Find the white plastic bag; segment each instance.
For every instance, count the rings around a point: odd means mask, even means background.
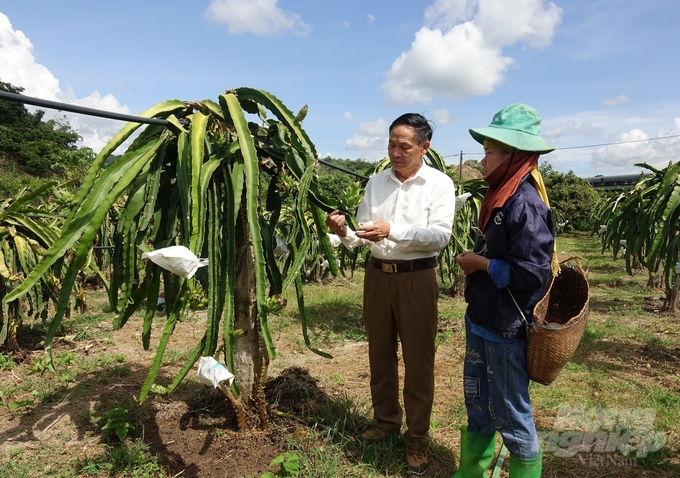
[[[323,273],[329,266],[329,262],[326,258],[320,265],[320,267]],[[336,259],[336,264],[338,268],[340,267],[341,263],[339,259]]]
[[[165,248],[143,253],[142,259],[148,258],[162,268],[171,272],[186,278],[191,278],[196,272],[198,268],[208,265],[208,259],[198,259],[189,249],[184,246],[171,246]]]
[[[454,214],[459,211],[463,207],[467,200],[471,195],[471,193],[470,192],[466,192],[456,197],[455,202],[455,210]]]
[[[337,247],[341,244],[341,240],[339,236],[335,234],[328,234],[329,239],[332,246],[332,247],[336,248]]]
[[[155,315],[158,316],[165,316],[167,312],[166,308],[165,299],[164,297],[160,297],[157,299],[157,303]]]
[[[226,385],[230,386],[234,380],[234,376],[222,363],[218,362],[212,357],[201,357],[199,360],[198,371],[197,375],[201,382],[207,385],[211,385],[216,389],[221,382],[227,382]]]
[[[286,257],[289,253],[289,248],[285,241],[278,236],[275,236],[276,247],[275,248],[273,252],[276,257]]]

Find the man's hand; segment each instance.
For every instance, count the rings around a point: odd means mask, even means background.
[[[490,260],[482,256],[470,251],[459,254],[456,258],[458,263],[466,276],[479,270],[488,271]]]
[[[384,221],[377,221],[373,222],[369,222],[364,224],[360,224],[358,229],[356,232],[357,237],[371,241],[376,242],[383,240],[389,235],[390,229],[390,224]]]
[[[332,232],[336,234],[341,237],[345,237],[347,234],[347,227],[345,224],[345,215],[340,213],[336,210],[335,210],[329,214],[326,219],[326,224]]]

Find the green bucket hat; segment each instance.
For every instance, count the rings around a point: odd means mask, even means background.
[[[469,132],[476,141],[482,144],[487,137],[491,139],[508,145],[523,151],[534,151],[540,154],[548,153],[556,149],[539,137],[541,122],[540,114],[533,108],[523,103],[516,103],[500,110],[494,117],[489,127],[484,128],[470,129]]]

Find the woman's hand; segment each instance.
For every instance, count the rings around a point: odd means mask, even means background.
[[[457,261],[466,276],[480,270],[488,272],[490,260],[482,256],[470,251],[459,254],[456,258]]]

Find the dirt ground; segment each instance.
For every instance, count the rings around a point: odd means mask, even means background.
[[[340,400],[345,396],[364,406],[352,419],[359,423],[370,420],[369,374],[366,343],[347,341],[330,352],[334,359],[326,359],[308,351],[301,353],[281,337],[275,338],[278,356],[270,365],[266,394],[273,412],[266,431],[255,427],[237,432],[234,412],[219,392],[197,382],[195,369],[170,396],[151,395],[139,409],[137,420],[142,426],[131,433],[132,438],[141,436],[150,447],[150,453],[159,455],[171,478],[259,477],[269,470],[271,460],[286,451],[288,442],[293,436],[303,443],[309,432],[307,425],[294,417],[309,416],[316,404],[323,400]],[[92,357],[103,354],[125,354],[130,369],[124,376],[103,379],[96,371],[66,385],[65,398],[57,403],[37,406],[31,413],[21,414],[10,412],[6,406],[0,409],[0,453],[5,456],[15,450],[38,453],[45,449],[57,450],[53,460],[83,459],[103,454],[105,447],[91,417],[111,408],[114,403],[124,403],[138,395],[154,353],[142,350],[140,337],[141,321],[133,319],[121,330],[113,332],[113,342],[102,339],[78,342],[62,338],[55,344],[55,352],[70,350],[77,354]],[[458,425],[447,424],[451,417],[460,417],[462,408],[462,375],[463,349],[440,346],[436,358],[435,426],[432,431],[434,451],[431,455],[427,477],[449,477],[456,471],[459,445]],[[673,477],[673,471],[666,472],[592,462],[575,457],[563,459],[547,456],[544,462],[544,477]],[[29,363],[44,356],[37,343],[34,350],[30,351],[21,366],[0,373],[0,388],[28,380]],[[190,347],[200,339],[201,324],[182,322],[178,326],[167,349]],[[164,367],[157,382],[168,382],[177,367]],[[440,327],[456,329],[461,322],[442,320]],[[542,416],[538,428],[551,428],[551,417]],[[362,457],[360,452],[346,459],[360,465]],[[100,322],[102,332],[112,330],[109,322]],[[161,331],[154,328],[153,334],[156,339]]]

